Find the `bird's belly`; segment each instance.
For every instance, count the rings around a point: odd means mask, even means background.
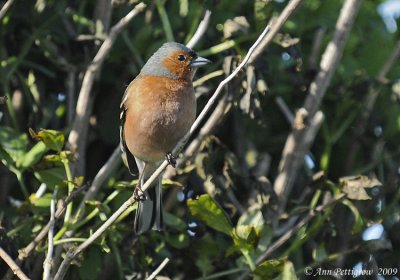
[[[136,122],[128,121],[129,125],[125,126],[126,139],[127,145],[131,153],[138,158],[148,162],[157,162],[163,160],[168,152],[171,152],[180,139],[188,132],[195,118],[196,112],[196,103],[194,95],[190,95],[183,98],[165,101],[154,102],[152,108],[148,108],[139,112],[127,112],[127,118],[132,117],[133,120],[141,120]]]

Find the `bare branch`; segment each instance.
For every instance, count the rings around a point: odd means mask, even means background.
[[[206,11],[204,17],[200,23],[196,31],[193,36],[190,40],[186,45],[187,47],[192,48],[195,46],[204,34],[208,27],[211,14],[211,11],[207,10]]]
[[[284,148],[279,166],[279,173],[274,182],[274,189],[279,199],[279,205],[278,214],[282,213],[286,204],[288,194],[296,179],[297,171],[303,163],[304,157],[313,142],[322,122],[323,122],[324,116],[322,112],[318,111],[310,121],[305,121],[308,117],[307,110],[306,112],[302,107],[296,114],[293,131],[288,137]],[[277,219],[280,217],[277,214]]]
[[[362,0],[346,0],[340,12],[340,14],[336,24],[335,31],[332,39],[327,46],[321,60],[319,71],[314,81],[311,83],[308,95],[305,102],[304,107],[308,112],[310,116],[313,116],[320,106],[320,104],[333,75],[335,72],[341,58],[345,44],[359,9]]]
[[[90,94],[94,83],[94,80],[101,66],[112,47],[118,35],[136,15],[143,11],[146,6],[143,2],[137,5],[124,17],[115,25],[111,29],[110,33],[101,46],[93,60],[86,70],[83,80],[76,108],[76,113],[72,128],[68,140],[69,147],[73,150],[79,149],[78,153],[79,157],[77,162],[78,166],[83,164],[85,157],[85,146],[88,127],[88,122],[91,112],[90,106],[93,96]],[[76,171],[76,167],[71,169]]]
[[[225,79],[220,83],[213,95],[209,100],[193,124],[190,130],[186,135],[181,142],[177,144],[174,150],[174,154],[181,149],[182,143],[194,133],[204,119],[206,115],[216,101],[222,90],[247,64],[250,56],[258,45],[269,31],[269,26],[267,26],[250,49],[245,57],[238,67]],[[118,217],[132,205],[136,202],[134,194],[113,214],[110,218],[84,242],[74,250],[67,252],[67,253],[54,279],[63,279],[69,267],[72,260],[98,238],[107,228],[113,224]],[[160,175],[168,165],[168,161],[166,159],[158,168],[142,186],[142,191],[146,191],[151,185]]]
[[[3,17],[4,17],[8,10],[11,6],[13,4],[14,0],[8,0],[2,7],[0,11],[0,21],[1,21]]]
[[[29,280],[29,279],[24,273],[21,269],[7,253],[8,252],[4,251],[2,247],[0,247],[0,256],[7,264],[18,278],[22,280]]]
[[[279,173],[274,183],[274,190],[278,196],[279,202],[277,219],[285,208],[288,195],[295,181],[298,170],[301,165],[305,155],[314,139],[323,119],[323,114],[318,109],[328,86],[340,60],[345,43],[357,13],[360,6],[361,0],[346,0],[342,8],[336,25],[336,29],[333,38],[328,45],[323,55],[320,65],[320,69],[315,79],[310,86],[309,93],[305,101],[304,107],[297,112],[293,129],[287,139],[279,166]],[[310,119],[310,125],[306,119]]]
[[[54,239],[53,241],[54,236],[55,214],[55,201],[57,196],[58,190],[57,186],[53,192],[53,196],[51,200],[50,209],[50,219],[49,223],[48,242],[48,249],[46,258],[43,264],[44,271],[43,274],[43,279],[46,280],[50,280],[51,278],[51,270],[53,263]]]
[[[164,260],[157,268],[146,280],[152,280],[160,273],[162,269],[166,266],[170,259],[169,258],[165,258]]]
[[[263,40],[257,47],[254,51],[249,60],[249,64],[251,64],[259,57],[269,44],[290,16],[302,2],[304,0],[291,0],[286,6],[285,8],[277,19],[273,24],[271,27],[271,30]]]

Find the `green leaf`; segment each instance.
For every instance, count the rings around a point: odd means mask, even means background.
[[[3,150],[9,155],[8,159],[8,161],[10,156],[12,160],[11,161],[16,162],[25,154],[28,141],[27,136],[26,134],[22,134],[18,135],[15,131],[10,128],[6,127],[0,127],[0,143]]]
[[[49,188],[53,188],[53,187],[62,183],[65,177],[65,171],[63,167],[57,167],[53,168],[41,170],[34,172],[34,176],[41,182],[46,184]]]
[[[182,249],[188,246],[189,245],[189,241],[188,236],[186,232],[181,232],[183,233],[175,234],[167,234],[165,237],[166,242],[172,246],[173,247],[178,249]]]
[[[64,141],[65,139],[64,134],[58,131],[54,130],[47,130],[43,129],[41,130],[37,133],[32,129],[30,127],[29,131],[32,138],[36,140],[41,141],[50,149],[59,152],[61,151],[64,145]]]
[[[294,267],[292,263],[293,262],[287,261],[284,264],[283,271],[279,276],[274,279],[277,280],[297,280],[296,271],[295,273]]]
[[[367,194],[367,193],[365,189],[372,188],[378,186],[382,186],[382,184],[375,178],[369,178],[366,176],[357,175],[359,176],[353,176],[343,177],[339,179],[339,181],[343,187],[343,192],[347,194],[348,199],[361,200],[368,200],[372,198]]]
[[[164,215],[164,220],[165,224],[174,228],[179,231],[183,231],[186,230],[187,226],[187,224],[182,220],[178,217],[174,215],[167,212],[165,212]]]
[[[237,227],[232,230],[232,236],[236,249],[237,249],[243,252],[244,251],[249,251],[247,252],[254,250],[258,242],[259,238],[259,232],[255,227],[246,225],[237,225]]]
[[[52,195],[51,193],[47,193],[42,196],[43,197],[37,198],[35,194],[32,194],[29,198],[30,201],[34,206],[39,207],[50,207],[51,199],[52,199]]]
[[[8,153],[3,149],[1,145],[0,146],[0,158],[2,163],[9,169],[13,169],[14,167],[14,161]]]
[[[35,145],[26,153],[21,157],[18,159],[17,163],[17,167],[24,169],[25,169],[32,166],[38,162],[48,150],[47,146],[42,142],[40,142]]]
[[[229,219],[225,213],[215,202],[208,194],[203,194],[197,200],[189,199],[187,202],[189,209],[193,216],[200,220],[213,229],[219,231],[228,235],[231,235],[232,227]]]
[[[254,272],[255,275],[259,276],[264,280],[273,279],[279,276],[284,273],[286,263],[290,263],[291,264],[287,259],[288,258],[282,258],[280,259],[273,259],[262,262],[261,264],[257,266]],[[297,279],[295,278],[290,277],[286,279]],[[287,278],[283,278],[281,279],[285,279]]]
[[[248,211],[243,214],[239,219],[237,224],[240,225],[248,225],[253,226],[260,231],[264,224],[264,219],[262,213],[259,209],[256,210]]]
[[[170,180],[171,179],[162,179],[162,183],[163,189],[166,189],[171,187],[175,187],[182,190],[183,189],[183,185],[179,182]]]

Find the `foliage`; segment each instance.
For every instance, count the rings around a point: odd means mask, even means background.
[[[171,279],[238,279],[243,272],[250,270],[254,279],[289,279],[304,278],[304,268],[349,269],[361,263],[364,267],[399,268],[400,190],[399,185],[400,151],[400,94],[399,87],[400,63],[395,63],[385,79],[378,75],[399,39],[398,33],[388,33],[377,11],[378,0],[364,1],[347,43],[344,53],[321,107],[326,118],[311,149],[305,158],[283,214],[277,217],[277,201],[271,184],[277,176],[282,150],[291,127],[277,105],[276,98],[281,97],[292,112],[301,106],[317,70],[320,56],[331,37],[343,1],[307,0],[290,18],[264,54],[226,89],[224,112],[219,123],[195,150],[175,172],[167,171],[164,182],[165,232],[150,232],[138,237],[133,235],[133,219],[136,205],[131,207],[91,246],[75,260],[67,275],[68,279],[130,279],[145,279],[167,256],[171,260],[161,273]],[[122,164],[115,168],[94,198],[82,202],[85,190],[119,143],[119,106],[125,87],[138,72],[148,57],[167,39],[186,43],[192,37],[206,8],[212,11],[211,21],[206,33],[195,49],[215,63],[198,72],[195,80],[213,72],[212,77],[196,84],[199,111],[222,79],[230,57],[234,63],[244,55],[271,17],[279,15],[288,1],[257,0],[247,1],[187,1],[147,1],[147,8],[123,30],[105,61],[93,89],[93,109],[86,147],[87,154],[85,174],[74,174],[70,167],[76,159],[76,153],[66,145],[74,114],[74,109],[84,73],[107,34],[107,12],[99,8],[107,1],[38,0],[34,1],[16,1],[0,22],[0,98],[0,120],[0,245],[15,259],[20,249],[28,245],[50,219],[50,200],[56,188],[60,204],[70,195],[73,201],[56,223],[54,242],[57,249],[75,247],[85,240],[129,198],[136,183]],[[20,267],[34,279],[39,278],[48,243],[45,237]],[[136,1],[112,1],[111,26],[130,11]],[[264,260],[257,259],[308,215],[314,215]],[[370,91],[378,91],[377,98],[363,129],[360,127]],[[373,225],[382,225],[383,233],[370,240],[365,236]],[[318,207],[341,194],[347,195],[319,212]],[[317,32],[323,33],[320,50],[313,54]],[[0,276],[6,272],[6,266],[0,263]]]

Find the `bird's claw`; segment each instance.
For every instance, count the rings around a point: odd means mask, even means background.
[[[143,191],[142,190],[140,186],[141,185],[137,185],[135,189],[133,194],[136,201],[142,201],[146,200],[146,198]]]
[[[172,167],[176,168],[176,159],[172,153],[170,152],[169,151],[166,155],[166,158],[168,162]]]

